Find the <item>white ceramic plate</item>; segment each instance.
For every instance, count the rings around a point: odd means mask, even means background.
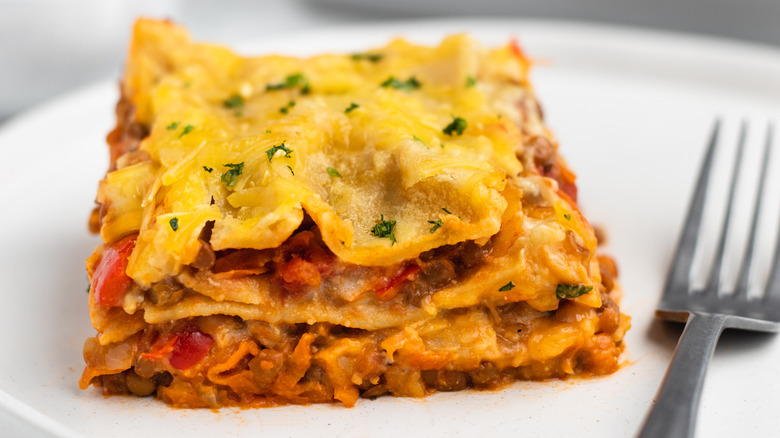
[[[431,21],[343,28],[270,40],[245,48],[244,52],[309,54],[322,51],[351,52],[383,43],[392,36],[403,35],[422,42],[434,42],[447,33],[469,31],[487,44],[498,44],[517,36],[528,54],[540,60],[532,77],[550,123],[560,138],[564,155],[579,174],[580,202],[591,221],[609,230],[607,251],[617,256],[625,295],[622,308],[633,317],[633,327],[626,338],[628,364],[613,376],[582,381],[522,382],[501,391],[438,394],[421,400],[389,398],[360,402],[351,410],[338,405],[285,407],[259,410],[172,410],[157,400],[117,397],[105,399],[94,389],[80,391],[76,383],[83,367],[82,342],[94,333],[88,319],[84,260],[99,241],[85,230],[98,182],[108,165],[104,135],[113,127],[113,106],[118,97],[113,82],[101,83],[41,107],[8,123],[0,131],[2,213],[0,219],[0,407],[7,422],[25,424],[45,436],[371,436],[630,436],[637,431],[658,387],[681,329],[652,320],[704,143],[715,115],[724,116],[726,140],[734,138],[738,119],[744,116],[760,125],[780,115],[780,52],[773,49],[695,37],[556,22],[522,21]],[[725,334],[710,367],[701,407],[698,436],[771,436],[777,432],[780,385],[780,343],[776,336]]]

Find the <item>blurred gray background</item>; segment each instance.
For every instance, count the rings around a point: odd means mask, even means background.
[[[221,1],[185,0],[0,0],[0,122],[50,98],[97,80],[119,76],[132,21],[139,15],[171,18],[187,26],[196,38],[230,44],[264,37],[344,24],[432,17],[509,17],[576,20],[670,30],[718,36],[780,46],[780,0],[434,0],[269,0],[265,1],[233,0]]]

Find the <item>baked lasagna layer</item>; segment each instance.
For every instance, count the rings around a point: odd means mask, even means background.
[[[389,394],[420,397],[430,391],[497,386],[515,380],[612,373],[617,368],[628,319],[618,311],[615,263],[597,254],[597,237],[577,206],[575,176],[559,155],[527,78],[530,62],[515,43],[487,50],[466,35],[450,36],[433,48],[398,40],[369,52],[297,58],[280,56],[242,57],[218,46],[193,43],[184,30],[168,22],[139,20],[135,27],[117,109],[117,127],[109,136],[111,166],[99,189],[91,224],[104,241],[86,262],[90,281],[90,314],[98,335],[85,343],[86,367],[80,385],[100,385],[106,393],[154,394],[175,406],[198,407],[339,401],[351,406],[359,398]]]

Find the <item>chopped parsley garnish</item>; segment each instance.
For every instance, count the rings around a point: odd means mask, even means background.
[[[562,284],[558,284],[556,290],[556,297],[559,299],[563,299],[567,298],[571,299],[576,298],[591,291],[593,288],[592,286],[578,285]]]
[[[179,126],[180,122],[172,122],[165,128],[168,130],[175,130]]]
[[[342,176],[337,169],[331,167],[327,167],[327,173],[331,176],[335,177],[342,178]]]
[[[233,95],[228,99],[223,102],[223,107],[230,109],[235,109],[243,107],[245,102],[242,96],[235,94],[237,95]]]
[[[430,233],[434,233],[437,229],[443,225],[443,221],[441,219],[439,220],[434,221],[430,220],[428,222],[429,224],[433,224],[433,226],[430,230]]]
[[[169,222],[170,226],[174,232],[178,230],[178,219],[179,218],[175,217],[171,219],[170,220]]]
[[[380,53],[357,53],[351,55],[351,59],[356,61],[361,60],[366,60],[375,63],[383,59],[384,55]]]
[[[91,289],[91,284],[88,283],[88,285],[86,289],[86,293],[89,293]]]
[[[349,107],[344,110],[345,114],[347,114],[356,109],[359,108],[359,105],[353,102],[352,102]]]
[[[265,151],[268,157],[269,162],[271,162],[276,152],[281,150],[285,153],[284,157],[289,158],[293,150],[287,148],[283,142],[279,145],[274,145],[269,149]]]
[[[470,88],[476,85],[476,81],[474,77],[469,75],[466,79],[465,86],[468,88]]]
[[[567,213],[566,213],[563,215],[566,220],[571,220],[571,215]]]
[[[462,118],[453,116],[453,121],[441,131],[446,134],[451,136],[455,133],[460,136],[467,127],[467,122]]]
[[[393,243],[393,244],[397,242],[393,232],[396,225],[396,221],[386,221],[383,215],[380,215],[380,221],[371,229],[371,234],[377,237],[384,238],[389,238]]]
[[[205,171],[209,173],[211,173],[213,170],[213,168],[205,166],[202,166]]]
[[[308,94],[310,91],[310,87],[308,82],[304,75],[300,73],[296,73],[287,76],[284,81],[280,83],[270,84],[266,85],[266,90],[270,91],[275,90],[290,89],[301,85],[302,89],[301,90],[302,94]]]
[[[287,165],[286,167],[288,168],[293,176],[295,175],[293,169],[292,170],[291,166]]]
[[[181,134],[180,133],[179,138],[183,137],[183,136],[188,134],[193,131],[194,127],[193,125],[186,125],[183,130]]]
[[[272,131],[267,129],[266,132],[266,134],[270,134]]]
[[[225,184],[226,186],[231,187],[235,185],[238,179],[238,176],[241,175],[244,167],[244,162],[236,164],[228,163],[222,166],[230,168],[221,177],[221,182]]]
[[[402,89],[400,90],[410,91],[421,87],[421,83],[413,76],[406,81],[402,81],[392,76],[385,81],[381,84],[382,87],[387,88]]]
[[[508,291],[514,288],[515,287],[514,283],[510,281],[510,282],[500,288],[499,291]]]
[[[442,208],[443,211],[449,214],[453,214],[453,213],[446,209],[447,208]]]
[[[288,104],[283,107],[280,108],[280,113],[284,114],[288,114],[288,113],[295,105],[296,104],[295,101],[289,101]]]

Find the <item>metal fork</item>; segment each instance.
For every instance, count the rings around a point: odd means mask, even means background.
[[[692,200],[666,283],[661,302],[656,312],[657,318],[686,323],[654,405],[647,418],[639,436],[643,438],[654,437],[693,437],[697,411],[706,371],[721,332],[727,328],[777,333],[780,329],[780,234],[775,247],[771,273],[762,298],[748,299],[748,278],[757,238],[757,226],[766,179],[773,133],[772,125],[767,127],[758,187],[745,255],[740,264],[735,291],[728,295],[721,294],[723,288],[719,281],[736,184],[744,148],[747,128],[746,123],[742,123],[728,196],[725,217],[713,264],[704,289],[694,290],[689,279],[694,254],[699,238],[708,183],[721,124],[719,119],[714,127],[699,174]]]

